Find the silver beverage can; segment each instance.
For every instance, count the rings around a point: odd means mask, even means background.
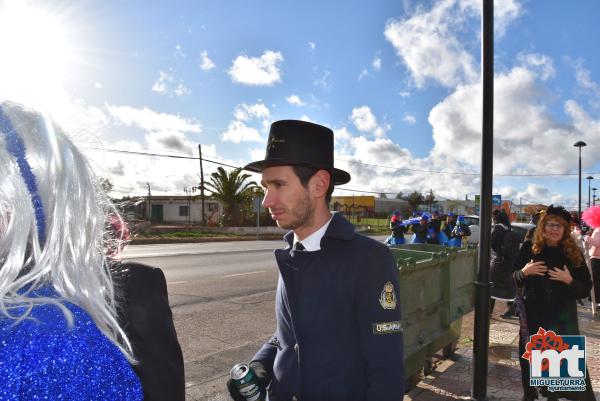
[[[233,381],[241,395],[248,401],[266,401],[266,391],[259,383],[253,370],[248,363],[241,362],[237,364],[232,368],[230,373]]]

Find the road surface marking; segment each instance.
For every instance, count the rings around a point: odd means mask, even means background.
[[[223,276],[226,278],[239,276],[255,274],[266,272],[265,270],[259,270],[261,271],[256,271],[244,273],[234,274]]]
[[[180,284],[187,283],[187,281],[176,281],[172,282],[168,282],[167,284],[171,285],[176,284]]]

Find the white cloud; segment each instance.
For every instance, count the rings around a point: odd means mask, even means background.
[[[249,148],[248,152],[250,156],[250,160],[254,161],[263,160],[265,157],[265,149],[263,148]]]
[[[358,79],[359,81],[368,76],[369,74],[367,70],[368,69],[362,69],[360,73],[359,74]]]
[[[167,88],[167,82],[172,82],[174,77],[170,74],[163,71],[159,71],[159,77],[157,81],[153,84],[152,91],[160,93],[162,93],[166,92]]]
[[[227,131],[224,132],[221,137],[222,141],[230,141],[237,144],[241,142],[252,142],[254,141],[259,142],[263,141],[258,130],[252,127],[249,127],[241,121],[234,121],[229,124]]]
[[[526,54],[521,54],[517,57],[524,67],[536,72],[540,79],[545,81],[555,76],[555,71],[552,59],[546,55],[534,53],[530,53]]]
[[[316,44],[313,42],[308,42],[308,45],[311,51],[314,51],[316,47]]]
[[[455,1],[451,0],[436,2],[434,7],[428,11],[419,11],[409,19],[388,21],[385,28],[385,37],[394,47],[398,55],[409,71],[417,87],[423,87],[427,79],[432,79],[447,87],[453,87],[461,83],[475,81],[478,77],[476,61],[464,48],[462,43],[455,35],[456,30],[464,21],[463,11],[455,8]]]
[[[244,56],[239,56],[233,61],[233,65],[229,70],[229,74],[234,82],[252,86],[271,86],[277,83],[281,82],[281,76],[280,65],[284,60],[281,53],[268,50],[259,57],[255,58]]]
[[[570,149],[572,144],[578,140],[587,141],[589,154],[597,154],[600,150],[600,145],[593,144],[592,138],[600,136],[600,122],[593,120],[575,101],[566,101],[565,110],[572,120],[572,124],[554,120],[548,112],[546,105],[548,94],[541,85],[546,76],[545,70],[534,69],[530,70],[521,66],[517,66],[511,70],[495,77],[494,154],[494,170],[496,174],[535,173],[567,173],[573,171],[573,152],[556,150],[563,149]],[[435,161],[452,160],[463,166],[458,169],[472,168],[477,171],[480,164],[481,140],[481,84],[474,84],[460,87],[432,109],[429,115],[429,121],[433,128],[434,147],[430,155]],[[549,169],[548,155],[552,155],[551,169]],[[593,161],[588,158],[586,166],[593,166]]]
[[[329,80],[331,73],[329,70],[326,70],[321,73],[320,77],[314,80],[313,83],[315,86],[319,86],[323,88],[324,89],[328,89],[329,87]]]
[[[194,132],[196,133],[201,131],[201,127],[200,123],[192,119],[188,119],[175,115],[157,112],[146,107],[139,109],[128,106],[116,106],[106,105],[106,108],[112,117],[118,122],[127,126],[136,126],[145,130],[150,131],[179,132]]]
[[[382,62],[381,58],[378,56],[377,56],[373,59],[372,64],[372,66],[375,71],[379,71],[381,70]]]
[[[410,96],[412,94],[408,91],[402,91],[398,94],[403,98],[406,98]]]
[[[191,94],[191,90],[184,85],[183,83],[179,83],[175,89],[173,91],[174,94],[179,97],[182,96]]]
[[[416,123],[416,118],[412,115],[408,114],[403,117],[402,121],[404,121],[411,125],[417,124]]]
[[[174,53],[175,57],[179,57],[184,58],[186,57],[186,55],[181,45],[177,44],[175,47]]]
[[[185,85],[182,79],[176,80],[173,74],[163,71],[159,71],[159,76],[158,80],[154,83],[151,90],[155,92],[169,95],[178,97],[191,94],[191,90],[185,86]]]
[[[366,106],[361,106],[353,109],[350,117],[352,122],[359,131],[372,134],[380,138],[385,136],[385,132],[389,130],[389,127],[383,127],[379,125],[375,116],[371,111],[370,107]]]
[[[208,53],[205,49],[204,51],[202,51],[200,56],[201,60],[200,67],[203,71],[207,71],[211,70],[216,67],[215,63],[208,57]]]
[[[299,106],[303,106],[304,104],[300,98],[296,95],[291,95],[286,98],[286,101],[290,104]]]
[[[377,126],[377,122],[375,117],[368,106],[362,106],[352,110],[351,119],[358,130],[364,132],[372,132]]]
[[[575,71],[575,79],[578,86],[582,89],[584,93],[591,95],[590,103],[596,110],[600,110],[600,85],[592,79],[590,71],[584,67],[582,60],[577,60],[573,63],[573,67]]]
[[[433,7],[429,9],[417,8],[415,13],[408,18],[387,21],[384,33],[386,38],[392,45],[410,73],[416,87],[423,87],[428,80],[433,80],[447,87],[455,87],[461,84],[469,84],[477,81],[479,76],[478,63],[465,47],[464,39],[459,36],[468,24],[480,21],[481,5],[479,1],[473,0],[442,0],[433,3]],[[496,2],[495,11],[495,23],[497,34],[502,35],[508,25],[522,14],[522,8],[517,0],[508,0],[503,2]]]
[[[270,117],[270,112],[268,108],[262,103],[257,103],[255,104],[243,104],[237,105],[234,112],[234,116],[237,120],[244,121],[248,121],[253,119],[257,119],[268,120]]]

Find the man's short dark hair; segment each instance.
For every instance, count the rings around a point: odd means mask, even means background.
[[[299,179],[303,187],[307,188],[310,178],[320,170],[322,169],[311,167],[294,165],[292,167],[294,172]],[[329,171],[330,177],[329,186],[325,198],[327,205],[329,205],[334,188],[333,176]]]

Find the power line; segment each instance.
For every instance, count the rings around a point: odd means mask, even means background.
[[[376,167],[402,171],[408,171],[425,173],[436,174],[461,175],[478,176],[481,174],[478,172],[460,172],[444,171],[434,170],[416,169],[404,167],[398,167],[383,165],[362,162],[353,160],[341,159],[336,160],[367,166]],[[544,174],[494,174],[494,176],[501,177],[533,177],[556,176],[577,176],[579,173],[548,173]],[[596,172],[582,172],[582,174],[600,174],[600,173]]]
[[[130,154],[148,156],[161,157],[174,158],[179,159],[183,159],[200,160],[200,157],[177,155],[163,154],[147,152],[130,151],[115,149],[99,148],[91,147],[86,149],[108,152]],[[202,158],[202,160],[215,164],[237,169],[241,167],[231,165],[226,163],[216,161],[205,158]]]
[[[372,167],[385,168],[400,171],[408,171],[420,173],[456,175],[478,176],[481,174],[477,172],[460,172],[433,170],[406,168],[408,167],[398,167],[375,164],[352,160],[342,159],[336,159],[340,161]],[[130,154],[148,156],[184,159],[199,160],[199,157],[178,155],[157,153],[146,151],[147,152],[137,151],[131,151],[116,149],[90,147],[86,149],[108,152]],[[577,176],[579,173],[557,173],[535,174],[494,174],[495,177],[542,177],[565,176]],[[203,158],[203,161],[236,169],[242,168],[239,166],[235,166],[222,162]],[[600,175],[600,172],[583,172],[581,174]]]

